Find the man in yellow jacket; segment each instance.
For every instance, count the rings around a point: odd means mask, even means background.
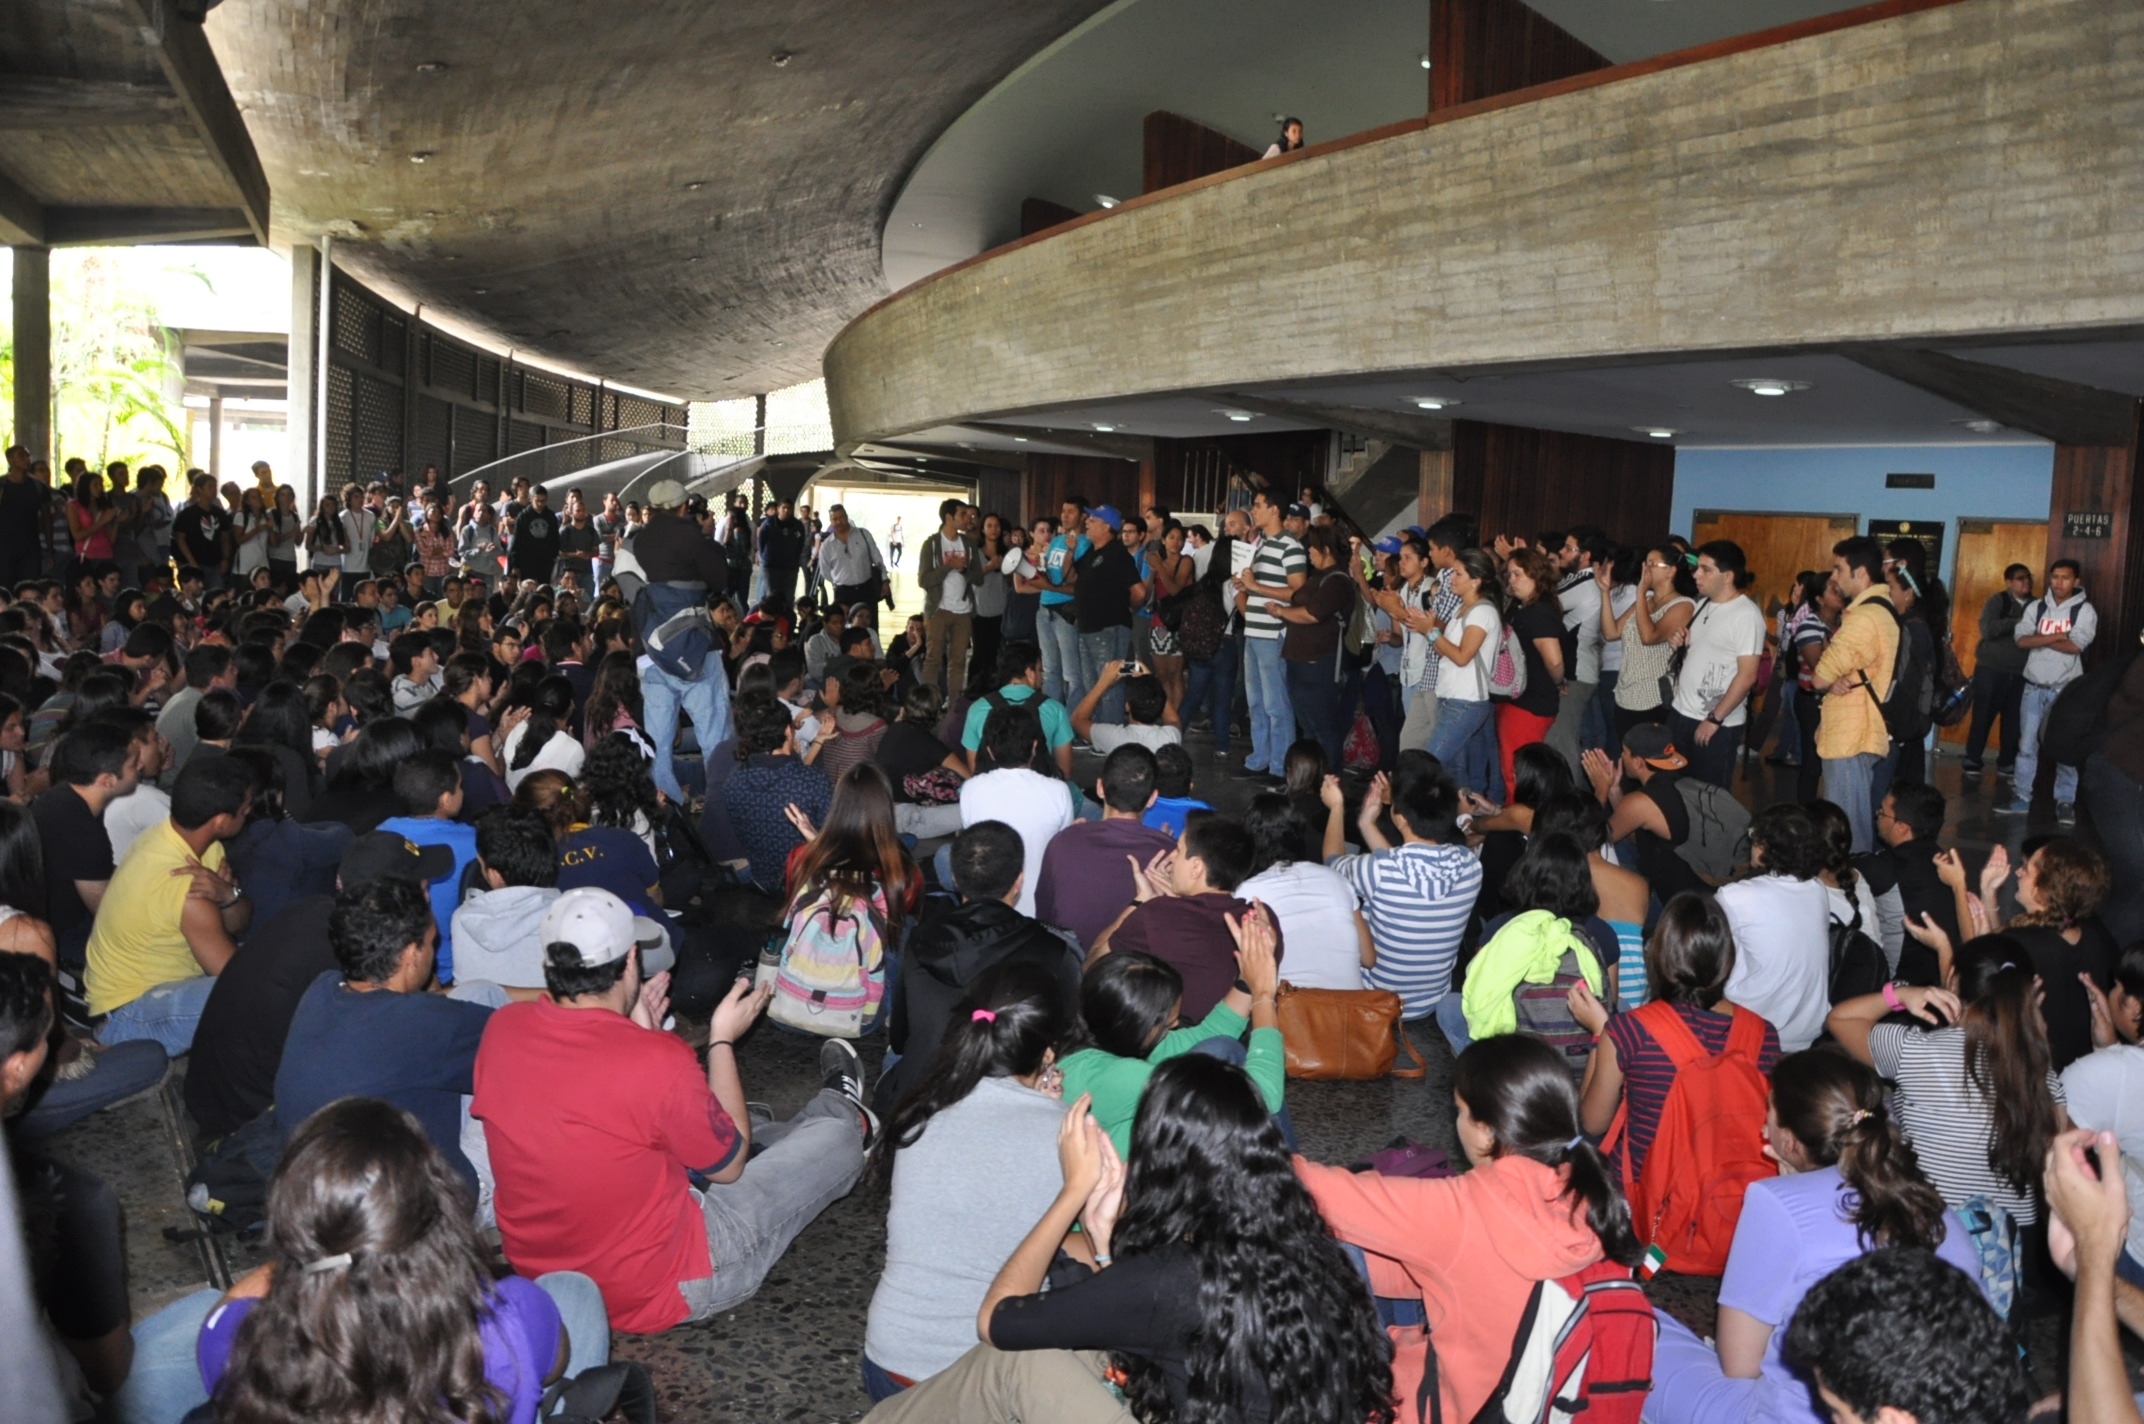
[[[1812,689],[1823,698],[1816,747],[1823,764],[1822,795],[1845,810],[1852,828],[1855,855],[1876,849],[1874,820],[1877,790],[1893,752],[1882,703],[1892,690],[1903,627],[1888,597],[1882,544],[1872,538],[1858,535],[1835,544],[1831,583],[1847,605],[1838,628],[1812,674]]]

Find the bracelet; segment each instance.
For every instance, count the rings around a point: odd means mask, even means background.
[[[1267,996],[1252,999],[1251,1007],[1254,1011],[1261,1004],[1265,1004],[1277,1007],[1277,999],[1272,996]]]
[[[1894,1012],[1906,1011],[1906,1006],[1897,994],[1895,982],[1887,981],[1881,988],[1882,995],[1889,1009]]]
[[[714,1048],[727,1047],[734,1049],[736,1044],[736,1040],[716,1040],[711,1042],[707,1045],[711,1052]]]
[[[1113,1263],[1113,1257],[1107,1254],[1097,1253],[1094,1257],[1097,1267],[1107,1267]]]

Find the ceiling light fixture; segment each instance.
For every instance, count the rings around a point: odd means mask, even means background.
[[[1092,426],[1093,430],[1099,433],[1113,433],[1117,428],[1114,424],[1102,423],[1094,423]]]
[[[1419,64],[1422,69],[1427,70],[1432,69],[1432,61],[1428,53],[1423,53],[1419,59]]]
[[[793,56],[789,51],[777,49],[771,56],[771,62],[777,67],[786,67],[790,62]]]
[[[418,63],[415,68],[418,74],[435,75],[446,71],[449,66],[443,61],[431,60]]]
[[[1118,199],[1104,194],[1094,194],[1094,201],[1103,209],[1112,209],[1120,204]]]
[[[1637,425],[1628,428],[1656,439],[1670,439],[1681,432],[1675,428],[1663,426],[1654,426]]]
[[[1029,443],[1029,438],[1027,437],[1011,437],[1014,443]]]
[[[1231,421],[1240,422],[1246,422],[1254,418],[1253,413],[1245,410],[1224,408],[1218,409],[1215,413]]]
[[[1952,422],[1974,433],[1984,435],[1997,433],[2005,428],[2001,422],[1986,418],[1972,418]]]
[[[1742,378],[1729,382],[1756,395],[1768,397],[1776,397],[1811,388],[1811,382],[1779,378]]]
[[[692,180],[685,183],[683,186],[686,191],[698,191],[706,187],[706,180]]]
[[[1413,397],[1413,403],[1421,410],[1435,412],[1464,403],[1457,399],[1435,396]]]
[[[409,161],[413,164],[421,165],[427,163],[434,155],[434,151],[413,151],[409,156]]]

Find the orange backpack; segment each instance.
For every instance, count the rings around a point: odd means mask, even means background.
[[[1619,1163],[1636,1233],[1650,1247],[1650,1262],[1688,1275],[1722,1275],[1748,1184],[1776,1175],[1778,1166],[1762,1153],[1769,1084],[1758,1066],[1766,1026],[1762,1017],[1736,1006],[1724,1051],[1712,1057],[1669,1002],[1655,1001],[1634,1011],[1678,1070],[1664,1104],[1642,1174],[1631,1172],[1627,1094],[1603,1145]]]

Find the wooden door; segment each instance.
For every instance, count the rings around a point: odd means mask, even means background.
[[[1695,515],[1692,539],[1697,546],[1718,539],[1731,540],[1743,549],[1754,582],[1747,591],[1771,620],[1790,594],[1800,571],[1830,569],[1834,544],[1859,532],[1859,514],[1785,514],[1698,510]]]
[[[2045,521],[2001,521],[1965,518],[1959,520],[1952,588],[1951,631],[1953,648],[1967,675],[1972,674],[1980,635],[1978,621],[1982,605],[2004,585],[2003,569],[2020,562],[2034,571],[2034,593],[2041,593],[2047,556],[2047,525]],[[1963,745],[1970,722],[1962,720],[1958,725],[1941,730],[1941,741]]]

